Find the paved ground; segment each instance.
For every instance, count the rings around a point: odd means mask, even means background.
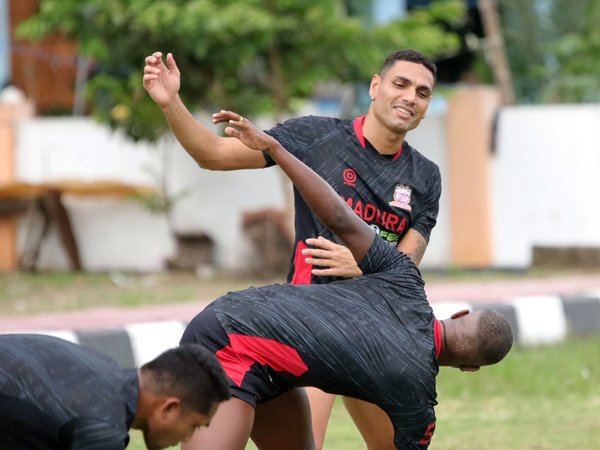
[[[517,342],[526,345],[557,342],[572,334],[600,333],[600,274],[526,280],[512,280],[469,282],[431,282],[426,285],[426,290],[437,317],[441,319],[462,308],[475,309],[486,307],[494,309],[504,314],[513,326]],[[186,323],[213,299],[198,299],[198,302],[125,309],[111,308],[106,307],[80,311],[0,318],[0,332],[40,332],[55,335],[96,348],[110,354],[124,365],[131,366],[138,365],[152,358],[161,351],[177,344]]]

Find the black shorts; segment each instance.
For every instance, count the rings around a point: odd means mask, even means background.
[[[230,380],[230,388],[232,396],[240,399],[255,407],[257,403],[271,399],[294,387],[285,382],[267,366],[253,360],[247,355],[232,351],[230,338],[218,320],[214,310],[213,305],[209,305],[196,316],[187,326],[179,343],[197,343],[203,345],[216,355]]]

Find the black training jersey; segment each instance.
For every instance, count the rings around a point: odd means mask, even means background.
[[[388,413],[394,425],[396,446],[403,449],[427,447],[435,425],[434,406],[436,402],[435,378],[438,372],[437,351],[440,337],[433,332],[437,323],[425,296],[422,280],[416,267],[407,256],[400,253],[380,239],[376,237],[373,245],[360,265],[365,275],[358,278],[321,285],[270,285],[228,294],[213,302],[210,307],[228,336],[224,345],[215,346],[215,333],[206,333],[203,318],[207,313],[201,313],[190,323],[183,340],[202,343],[213,349],[235,386],[244,389],[247,385],[246,376],[260,378],[259,382],[251,381],[251,393],[256,401],[263,401],[283,390],[296,386],[315,386],[327,392],[361,399],[378,405]]]
[[[415,150],[405,141],[398,153],[392,157],[381,155],[365,140],[362,131],[364,116],[353,121],[333,118],[309,116],[292,119],[271,129],[266,132],[275,138],[291,153],[310,167],[330,184],[355,212],[360,217],[373,228],[382,239],[396,246],[408,230],[412,227],[428,240],[437,218],[441,188],[441,178],[438,166]],[[306,247],[304,240],[311,237],[323,236],[333,241],[340,242],[316,217],[298,192],[295,189],[295,246],[288,281],[294,284],[327,283],[335,279],[331,277],[311,277],[312,266],[305,263],[300,251]],[[268,166],[275,164],[270,156],[265,154]]]
[[[50,336],[24,334],[0,335],[0,448],[14,450],[62,450],[66,449],[81,450],[123,450],[129,441],[128,434],[137,406],[138,381],[136,369],[122,369],[109,357],[91,349]]]

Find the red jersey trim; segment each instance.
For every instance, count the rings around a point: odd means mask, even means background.
[[[353,123],[353,127],[358,140],[362,147],[366,149],[366,144],[364,135],[363,131],[363,127],[366,116],[365,114],[354,119]],[[404,146],[402,145],[398,151],[391,160],[397,160],[402,153]]]
[[[294,259],[294,274],[290,284],[300,285],[311,284],[312,276],[312,265],[305,262],[305,257],[302,253],[302,250],[308,248],[306,244],[302,240],[297,243]]]
[[[241,386],[244,378],[253,364],[257,362],[263,365],[267,365],[276,371],[289,373],[295,376],[299,376],[306,372],[308,368],[295,349],[271,339],[235,334],[227,335],[231,343],[220,350],[215,354],[227,374],[237,386]]]
[[[363,128],[364,121],[367,115],[363,115],[358,117],[354,119],[353,125],[355,133],[360,143],[363,148],[366,148],[365,140],[362,128]]]
[[[436,350],[436,357],[438,357],[439,358],[441,350],[442,343],[441,328],[440,322],[436,319],[434,319],[434,338]]]

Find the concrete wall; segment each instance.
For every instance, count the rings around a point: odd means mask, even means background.
[[[152,213],[138,201],[115,198],[97,198],[68,196],[64,199],[78,243],[83,266],[87,270],[130,270],[151,271],[165,269],[167,260],[174,256],[175,246],[173,232],[203,232],[214,238],[216,262],[221,267],[234,270],[243,269],[249,249],[243,238],[241,220],[241,213],[267,207],[283,207],[280,172],[278,168],[257,171],[213,172],[200,169],[174,139],[152,146],[143,143],[133,144],[122,136],[86,118],[35,118],[20,122],[17,129],[16,156],[16,178],[22,181],[37,182],[77,179],[84,181],[110,180],[133,184],[158,186],[164,170],[170,194],[180,197],[170,215]],[[39,269],[66,269],[69,263],[60,244],[56,230],[52,230],[41,248]],[[23,251],[28,234],[28,223],[23,219],[19,228],[18,250]]]
[[[563,247],[568,246],[600,247],[600,105],[562,105],[558,106],[525,106],[503,108],[499,116],[496,151],[492,157],[493,165],[493,176],[492,185],[494,266],[527,267],[531,264],[533,246]]]
[[[43,181],[73,178],[88,180],[108,179],[138,184],[157,184],[156,174],[166,170],[169,193],[180,197],[169,217],[150,213],[139,203],[127,199],[70,197],[65,199],[79,243],[83,267],[88,270],[160,270],[175,251],[173,232],[200,232],[208,234],[215,241],[217,264],[222,268],[237,270],[246,267],[249,248],[242,232],[241,213],[268,207],[282,208],[285,202],[279,168],[231,172],[212,172],[200,169],[175,140],[164,142],[159,149],[143,144],[134,144],[87,119],[67,118],[36,118],[22,121],[17,128],[16,151],[17,178],[27,181]],[[480,149],[488,158],[481,161],[491,168],[472,190],[490,192],[490,229],[480,237],[472,236],[473,244],[492,248],[488,267],[526,268],[530,265],[533,245],[600,247],[600,143],[598,135],[600,123],[600,106],[505,107],[500,113],[494,154],[489,146]],[[428,268],[442,268],[459,264],[451,251],[452,230],[451,216],[464,207],[468,214],[477,213],[466,199],[452,194],[452,177],[461,177],[461,171],[452,174],[448,165],[452,155],[447,142],[449,120],[445,108],[439,108],[431,112],[418,128],[409,133],[408,142],[440,166],[443,179],[443,189],[438,220],[422,265]],[[67,268],[67,262],[55,235],[51,234],[41,250],[42,268]],[[21,221],[18,247],[22,248],[27,229]],[[161,158],[161,147],[169,158]],[[492,126],[484,121],[476,126]]]
[[[284,208],[283,180],[281,170],[276,166],[268,169],[216,172],[201,169],[177,142],[173,141],[168,153],[172,156],[169,180],[170,190],[173,195],[183,194],[176,203],[172,216],[173,227],[177,232],[190,233],[204,232],[215,241],[215,257],[218,266],[236,270],[243,269],[248,266],[247,257],[251,251],[250,244],[245,240],[242,227],[242,213],[254,211],[269,207],[276,208]]]
[[[123,136],[86,118],[35,118],[21,121],[17,127],[16,148],[16,179],[32,183],[50,181],[75,180],[88,181],[109,180],[140,185],[157,185],[155,173],[160,173],[161,165],[159,151],[147,145],[130,143]],[[148,271],[163,269],[166,259],[174,252],[174,242],[164,215],[151,213],[139,202],[134,200],[102,197],[97,198],[65,196],[63,200],[68,210],[81,255],[83,267],[87,270],[105,270],[122,269]],[[49,236],[43,243],[40,253],[39,269],[66,269],[69,265],[55,230],[51,229]],[[21,219],[17,248],[22,251],[30,234],[29,221]]]

